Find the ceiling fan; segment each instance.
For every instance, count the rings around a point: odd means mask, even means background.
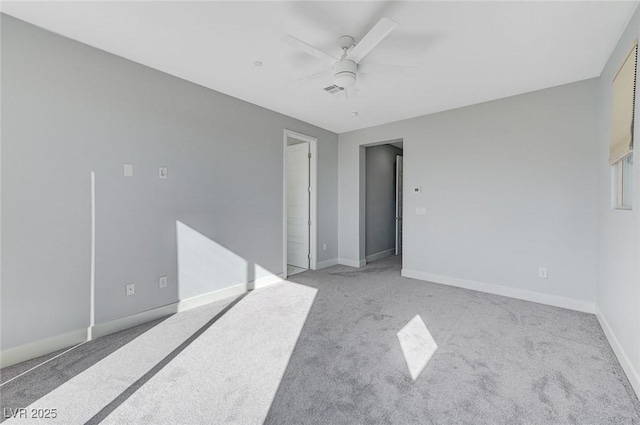
[[[356,97],[356,85],[359,74],[371,72],[408,71],[416,68],[402,66],[369,64],[361,62],[374,48],[392,32],[397,25],[397,22],[384,16],[377,23],[356,45],[354,38],[348,35],[344,35],[338,38],[337,42],[343,53],[339,58],[306,43],[290,35],[283,36],[282,41],[291,46],[319,59],[324,60],[332,64],[331,69],[302,78],[296,82],[305,83],[331,76],[333,77],[333,83],[339,91],[345,91],[347,99]]]

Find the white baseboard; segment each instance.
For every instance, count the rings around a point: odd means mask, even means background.
[[[339,264],[358,268],[364,267],[366,265],[366,261],[365,259],[359,260],[355,260],[343,258],[339,258],[338,261]]]
[[[65,348],[87,341],[89,337],[93,339],[101,337],[177,313],[227,298],[240,295],[249,289],[265,287],[283,280],[282,274],[264,277],[246,284],[240,284],[218,290],[138,313],[126,317],[103,323],[97,324],[91,327],[37,341],[0,352],[0,367],[5,367],[38,357]]]
[[[271,285],[275,283],[282,282],[284,279],[284,273],[282,274],[273,274],[273,275],[257,279],[253,282],[252,289],[257,289],[265,287]]]
[[[402,269],[401,275],[405,277],[442,284],[504,296],[539,303],[568,309],[590,313],[595,313],[595,303],[548,294],[481,282],[441,275],[406,269]]]
[[[16,364],[20,362],[38,357],[85,342],[87,339],[87,329],[83,328],[78,330],[26,344],[13,348],[5,350],[0,353],[0,368],[2,368]]]
[[[177,312],[177,303],[174,303],[138,313],[118,319],[103,323],[97,324],[90,328],[91,339],[95,339],[126,329],[168,316]]]
[[[606,319],[597,306],[596,307],[595,314],[600,324],[607,339],[620,363],[622,368],[626,375],[637,396],[640,398],[640,375],[636,370],[623,349]]]
[[[104,336],[174,314],[214,302],[220,300],[241,294],[247,291],[247,284],[239,284],[197,296],[178,301],[174,303],[137,313],[126,317],[95,325],[91,329],[92,339],[98,338]]]
[[[181,312],[205,305],[217,301],[235,296],[239,296],[248,290],[248,284],[238,284],[229,287],[181,300],[174,304],[176,307],[176,312]]]
[[[388,257],[394,254],[395,250],[395,248],[391,248],[391,249],[379,252],[375,254],[370,255],[366,257],[366,261],[367,263],[375,261],[384,258]]]
[[[322,261],[317,263],[316,266],[316,270],[318,270],[331,267],[339,264],[339,259],[337,258],[333,258],[331,259]]]

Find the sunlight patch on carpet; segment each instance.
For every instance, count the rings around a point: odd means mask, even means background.
[[[421,317],[417,314],[412,320],[407,323],[397,334],[411,377],[415,381],[438,348],[437,344],[431,335]]]

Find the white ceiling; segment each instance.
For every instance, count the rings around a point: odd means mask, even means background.
[[[3,12],[57,33],[207,87],[339,133],[536,90],[598,76],[636,6],[637,2],[397,2],[393,1],[325,2],[102,2],[2,2]],[[366,57],[369,62],[418,66],[417,73],[400,78],[383,74],[369,74],[359,82],[359,98],[350,101],[326,93],[322,88],[331,82],[303,85],[286,83],[329,68],[325,62],[296,51],[279,40],[287,33],[338,56],[340,51],[335,42],[338,36],[348,34],[359,40],[383,15],[396,20],[400,25]],[[260,69],[252,65],[256,60],[264,63]],[[356,118],[349,115],[353,110],[359,113]]]

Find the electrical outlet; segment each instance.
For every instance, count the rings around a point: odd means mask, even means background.
[[[135,283],[131,283],[126,285],[126,294],[127,296],[131,296],[135,294]]]
[[[548,277],[547,268],[543,267],[539,267],[539,271],[538,276],[540,278],[546,279]]]
[[[326,243],[322,245],[323,252],[324,250],[325,252],[327,248],[327,244]]]
[[[159,279],[159,288],[166,288],[168,283],[168,281],[167,276],[161,276]]]

